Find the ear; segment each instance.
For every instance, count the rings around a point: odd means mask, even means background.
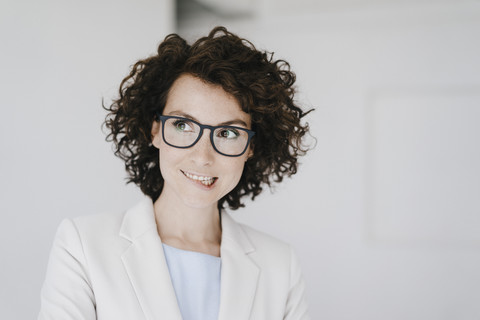
[[[254,154],[253,149],[254,148],[249,147],[248,151],[247,152],[247,159],[246,157],[245,162],[249,160],[249,159],[253,157]]]
[[[158,149],[160,146],[161,138],[161,134],[160,130],[161,126],[160,121],[153,121],[152,126],[151,132],[152,144]]]

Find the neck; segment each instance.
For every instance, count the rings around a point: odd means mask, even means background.
[[[159,235],[163,243],[182,249],[201,252],[217,256],[220,254],[221,230],[221,225],[219,211],[216,204],[208,207],[197,208],[188,206],[164,189],[159,198],[155,201],[154,206],[155,216]]]

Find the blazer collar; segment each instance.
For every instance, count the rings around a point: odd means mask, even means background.
[[[181,316],[163,250],[162,243],[157,231],[152,200],[147,197],[125,213],[119,235],[132,243],[123,254],[121,258],[136,294],[147,319],[160,319],[168,314],[168,319],[181,320]],[[221,216],[222,230],[221,253],[222,264],[221,275],[221,290],[219,316],[218,320],[243,319],[249,319],[255,296],[260,270],[251,259],[249,255],[254,252],[255,248],[242,227],[234,221],[228,213],[223,210]]]
[[[120,229],[120,235],[126,239],[132,242],[138,237],[156,227],[155,217],[154,213],[153,204],[151,198],[146,197],[133,207],[126,211]]]
[[[121,259],[143,311],[148,320],[164,319],[166,317],[173,320],[182,320],[181,314],[178,306],[174,289],[171,282],[167,263],[166,262],[161,241],[157,231],[152,201],[151,199],[146,198],[126,212],[120,230],[120,236],[130,241],[131,244],[122,255]]]
[[[222,263],[221,278],[221,284],[219,320],[244,319],[249,319],[255,296],[260,270],[250,257],[249,255],[256,250],[247,235],[240,225],[235,222],[228,213],[222,211],[222,231],[221,254]]]

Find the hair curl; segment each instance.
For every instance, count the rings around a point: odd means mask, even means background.
[[[157,111],[162,112],[166,104],[168,93],[174,81],[182,74],[190,74],[212,84],[219,85],[227,92],[235,97],[243,110],[251,115],[253,129],[256,133],[252,141],[253,155],[245,164],[241,178],[237,186],[218,202],[218,207],[222,209],[226,201],[232,210],[245,206],[240,200],[244,196],[250,195],[252,200],[261,193],[263,184],[271,186],[273,182],[281,182],[285,176],[291,176],[297,172],[297,158],[308,150],[302,143],[304,135],[309,131],[308,123],[301,125],[301,119],[312,110],[304,111],[294,102],[295,87],[295,76],[286,60],[273,60],[273,53],[258,51],[252,43],[229,32],[223,27],[215,27],[207,37],[200,38],[191,46],[177,34],[168,35],[158,48],[157,54],[146,59],[136,62],[128,76],[121,82],[118,99],[114,100],[109,107],[104,107],[108,112],[104,124],[109,131],[106,140],[114,143],[114,153],[125,162],[125,168],[129,175],[127,184],[133,182],[154,201],[158,198],[162,190],[164,181],[159,168],[158,150],[152,145],[151,129]]]

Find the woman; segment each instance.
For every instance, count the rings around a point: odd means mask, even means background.
[[[39,319],[185,319],[308,319],[303,281],[297,260],[291,248],[282,242],[234,221],[223,208],[237,209],[243,206],[241,198],[248,195],[253,199],[262,191],[262,187],[296,173],[298,156],[304,153],[302,139],[309,127],[300,123],[306,113],[293,102],[295,77],[286,62],[272,59],[272,55],[256,50],[252,44],[220,27],[190,46],[179,35],[170,35],[160,44],[157,55],[137,62],[120,87],[119,98],[107,109],[109,113],[105,123],[110,132],[108,137],[116,146],[116,155],[125,161],[130,181],[136,183],[147,197],[132,209],[116,214],[87,216],[64,220],[57,231],[42,292],[42,304]]]

